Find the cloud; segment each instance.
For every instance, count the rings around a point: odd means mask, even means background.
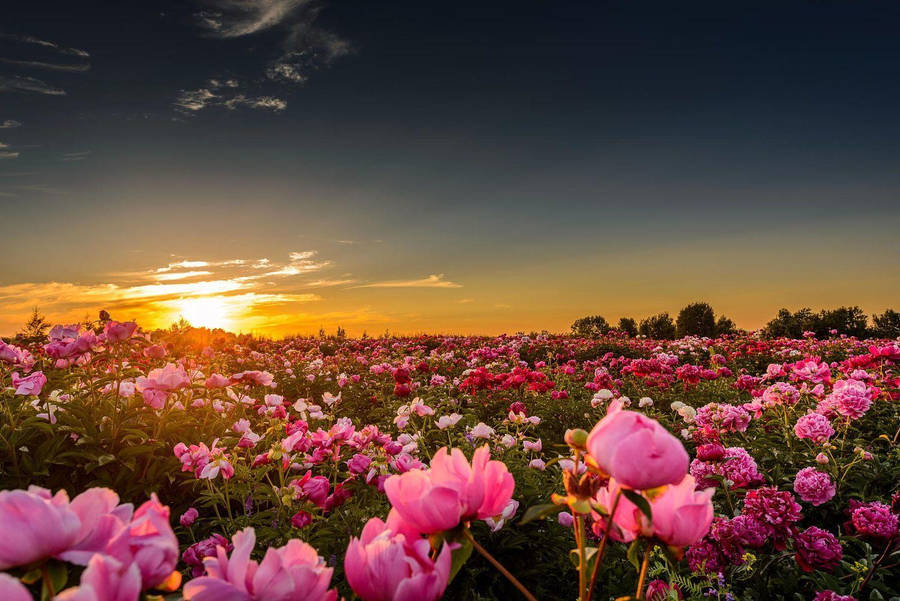
[[[455,282],[444,280],[444,274],[432,274],[425,278],[412,280],[392,280],[372,283],[356,286],[359,288],[459,288],[463,286]]]
[[[305,83],[313,72],[329,66],[337,59],[352,52],[352,45],[340,36],[316,25],[323,5],[315,0],[195,0],[202,8],[194,14],[195,22],[208,36],[223,39],[238,39],[276,32],[277,42],[267,47],[264,39],[254,54],[261,57],[262,63],[252,68],[254,72],[245,78],[261,88],[261,83],[297,85]],[[220,105],[232,110],[239,108],[265,109],[280,112],[287,108],[287,100],[257,88],[253,93],[222,94],[218,85],[207,85],[193,90],[182,90],[175,102],[176,110],[194,113],[207,107]]]
[[[0,129],[8,129],[20,127],[22,126],[22,123],[12,119],[8,119],[0,122]]]
[[[64,153],[62,161],[69,162],[85,160],[91,153],[91,151],[80,151],[82,152]]]
[[[90,54],[83,50],[65,47],[50,41],[42,40],[33,36],[10,34],[0,34],[0,39],[5,39],[23,43],[37,45],[52,49],[61,54],[76,56],[84,58],[89,58]]]
[[[185,114],[195,113],[206,108],[217,106],[232,110],[243,107],[247,108],[269,110],[276,112],[283,111],[287,106],[287,101],[271,96],[261,96],[253,97],[236,91],[240,84],[237,80],[231,79],[223,81],[215,79],[209,79],[206,87],[193,90],[182,90],[173,102],[176,109]]]
[[[33,68],[49,70],[72,72],[82,72],[89,71],[91,67],[90,63],[68,64],[49,63],[41,61],[23,60],[0,58],[0,62],[18,67],[27,68]]]
[[[14,159],[20,156],[20,152],[6,151],[0,151],[0,160]]]
[[[194,278],[199,276],[212,275],[212,271],[188,271],[186,272],[158,273],[153,276],[157,281],[169,281]]]
[[[8,77],[0,76],[0,91],[7,91],[31,93],[36,93],[48,95],[66,95],[65,91],[33,77],[23,76],[16,76]]]

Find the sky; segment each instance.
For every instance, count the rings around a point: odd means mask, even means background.
[[[4,5],[0,50],[0,334],[14,334],[35,306],[54,323],[79,319],[105,308],[116,318],[162,328],[181,316],[198,325],[276,336],[344,327],[351,334],[438,332],[497,334],[539,330],[561,331],[585,314],[643,317],[703,299],[747,329],[761,326],[781,308],[859,306],[871,314],[899,304],[900,292],[900,3],[837,1],[670,2],[634,0],[592,2],[217,0],[129,3],[12,1]]]

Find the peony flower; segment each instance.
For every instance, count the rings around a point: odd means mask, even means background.
[[[811,571],[817,569],[831,572],[839,563],[843,556],[841,546],[835,536],[829,532],[812,526],[794,536],[795,556],[798,563],[804,571]]]
[[[31,395],[38,396],[47,381],[46,376],[41,371],[37,371],[21,378],[17,372],[11,373],[12,385],[15,389],[14,395]]]
[[[122,322],[110,321],[105,324],[104,331],[107,341],[114,344],[126,340],[132,336],[137,328],[137,324],[134,322]]]
[[[0,599],[7,601],[34,601],[27,588],[23,585],[19,579],[12,577],[5,573],[0,573]]]
[[[589,434],[586,445],[589,453],[599,467],[624,486],[637,489],[647,489],[680,482],[687,472],[689,458],[681,442],[657,422],[637,412],[622,410],[618,403],[612,403],[606,417],[598,422]]]
[[[193,507],[189,507],[179,518],[180,524],[184,527],[190,527],[196,520],[200,513]]]
[[[195,543],[189,546],[182,555],[182,559],[192,570],[192,577],[195,578],[203,575],[204,571],[203,560],[207,557],[214,557],[218,546],[223,547],[226,553],[232,552],[233,546],[228,539],[218,534],[213,534],[208,538]]]
[[[424,533],[435,533],[453,528],[461,521],[489,518],[500,514],[511,498],[515,481],[503,462],[489,459],[490,452],[486,444],[475,451],[470,465],[460,449],[453,449],[449,454],[446,447],[441,448],[432,459],[430,469],[409,471],[401,475],[392,476],[385,481],[385,491],[390,501],[402,518]]]
[[[802,500],[810,503],[815,506],[821,505],[830,500],[836,494],[836,488],[830,477],[827,473],[821,472],[812,467],[801,469],[797,474],[794,483],[794,491],[799,495]]]
[[[411,536],[394,530],[378,518],[372,518],[365,525],[359,539],[353,537],[348,546],[344,563],[347,581],[355,593],[365,601],[435,601],[441,597],[448,582],[451,565],[451,547],[445,543],[435,560],[430,557],[430,543],[417,535]]]
[[[163,587],[172,576],[178,559],[179,549],[177,539],[169,523],[170,509],[160,503],[154,492],[150,500],[146,502],[135,511],[129,530],[129,545],[133,560],[140,571],[143,590]]]
[[[334,601],[338,595],[335,589],[328,590],[333,570],[325,566],[323,561],[312,547],[296,539],[290,540],[284,547],[268,549],[261,563],[249,559],[255,544],[255,530],[249,527],[233,535],[233,549],[229,558],[223,545],[216,548],[216,556],[204,559],[206,575],[191,580],[184,586],[183,595],[185,601],[292,601]]]
[[[16,543],[0,545],[0,570],[7,570],[11,568],[25,565],[54,556],[67,550],[78,541],[81,534],[81,521],[77,514],[70,508],[69,500],[65,491],[61,490],[52,496],[48,490],[32,485],[27,491],[23,490],[0,491],[0,540]]]
[[[879,502],[873,502],[865,504],[851,501],[851,524],[859,535],[879,539],[889,539],[898,533],[898,516],[891,512],[891,508],[887,505]]]
[[[660,494],[653,497],[651,502],[652,532],[655,537],[674,547],[683,547],[699,541],[709,530],[713,515],[713,507],[711,499],[714,492],[714,488],[708,488],[701,491],[695,491],[696,485],[693,476],[687,475],[679,484],[667,486]]]
[[[811,413],[798,418],[793,429],[796,436],[801,439],[809,439],[815,443],[820,444],[828,440],[835,432],[829,419],[825,416],[819,413]]]
[[[55,597],[53,601],[135,601],[141,593],[141,575],[137,564],[131,563],[124,564],[112,557],[100,554],[96,554],[90,560],[87,568],[81,575],[80,585],[66,590]]]

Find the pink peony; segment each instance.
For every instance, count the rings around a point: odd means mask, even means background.
[[[799,495],[802,500],[810,503],[815,506],[821,505],[830,500],[836,494],[836,489],[830,477],[827,473],[821,472],[812,467],[808,467],[799,471],[795,478],[793,490]]]
[[[111,343],[117,343],[126,340],[131,337],[137,328],[137,324],[134,322],[126,322],[122,323],[114,321],[110,321],[105,324],[104,331],[107,341]]]
[[[489,459],[490,451],[486,444],[475,451],[470,465],[460,449],[453,449],[449,454],[446,447],[440,449],[435,455],[428,470],[412,470],[400,475],[392,476],[385,481],[385,491],[392,505],[405,520],[424,533],[433,533],[451,529],[463,521],[489,518],[500,514],[511,498],[515,481],[503,462]]]
[[[892,512],[889,506],[879,502],[874,502],[863,504],[851,501],[851,522],[853,527],[859,535],[879,539],[889,539],[898,533],[898,516]]]
[[[815,569],[831,571],[839,564],[843,556],[842,547],[834,535],[829,532],[812,526],[794,536],[795,556],[798,563],[804,571],[811,571]]]
[[[98,554],[92,557],[87,568],[82,574],[79,586],[65,590],[53,599],[56,601],[133,601],[138,598],[141,591],[141,577],[140,572],[136,564],[125,564],[109,556]]]
[[[5,573],[0,573],[0,599],[7,601],[33,601],[33,597],[19,579],[12,577]]]
[[[815,443],[820,444],[828,440],[835,432],[830,421],[826,416],[819,413],[811,413],[798,418],[793,430],[796,436],[801,439],[809,439]]]
[[[260,564],[250,559],[255,543],[255,530],[249,527],[233,535],[234,549],[229,557],[224,547],[218,545],[215,556],[204,559],[206,575],[191,580],[184,586],[183,595],[185,601],[298,601],[335,601],[337,594],[335,589],[328,590],[333,570],[325,566],[323,561],[312,547],[301,541],[294,539],[281,548],[269,548]]]
[[[448,582],[451,565],[451,547],[445,543],[435,560],[430,557],[431,548],[428,540],[416,535],[405,534],[394,530],[378,518],[372,518],[366,524],[359,539],[351,539],[346,553],[344,566],[347,580],[354,592],[365,601],[435,601],[441,597]]]
[[[17,372],[11,373],[12,385],[15,389],[15,395],[39,395],[47,380],[46,376],[39,370],[21,378]]]
[[[169,522],[170,512],[169,508],[161,504],[155,494],[135,511],[129,530],[129,544],[134,563],[139,567],[143,590],[162,586],[171,577],[177,563],[179,551],[178,542]]]
[[[624,486],[637,489],[647,489],[680,482],[687,472],[689,458],[681,442],[654,420],[636,412],[621,410],[621,403],[612,403],[606,416],[597,423],[588,436],[587,449],[598,466]]]
[[[0,541],[15,541],[15,544],[0,545],[0,570],[7,570],[14,567],[25,565],[54,556],[68,549],[80,539],[81,521],[78,516],[70,507],[68,496],[62,489],[54,497],[48,490],[32,485],[27,491],[23,490],[0,491]]]

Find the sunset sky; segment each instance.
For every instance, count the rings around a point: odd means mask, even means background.
[[[106,307],[117,319],[164,327],[182,315],[193,323],[277,336],[344,327],[351,333],[422,332],[494,333],[565,328],[584,314],[642,317],[703,299],[747,329],[761,326],[781,307],[858,305],[871,314],[900,303],[900,2],[737,2],[404,2],[277,0],[208,0],[130,3],[13,1],[5,4],[0,47],[0,334],[14,334],[35,305],[53,321],[79,319]]]

